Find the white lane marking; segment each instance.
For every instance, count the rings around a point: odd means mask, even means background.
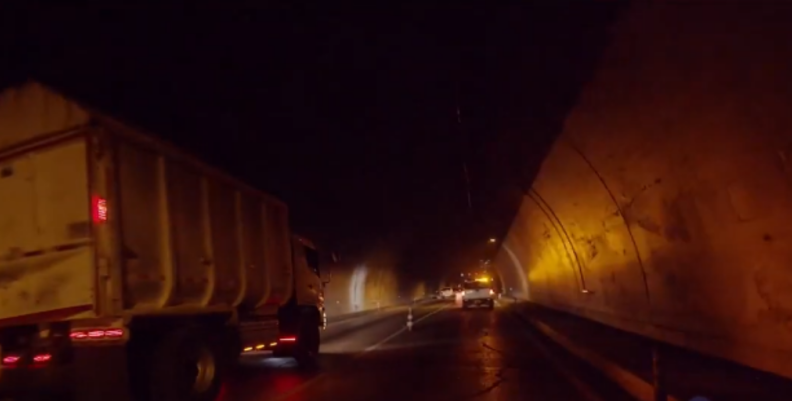
[[[328,375],[329,372],[323,372],[283,393],[274,396],[270,401],[276,401],[285,400],[302,391],[309,387]],[[405,331],[405,327],[402,328],[374,345],[355,355],[355,359],[375,349]],[[419,322],[449,307],[449,305],[444,305],[416,320],[415,323]]]
[[[367,353],[375,350],[379,347],[406,331],[407,327],[403,327],[384,339],[373,345],[367,348],[361,353],[355,356],[356,358],[361,356]],[[413,322],[414,325],[441,311],[451,306],[447,304],[423,316]]]

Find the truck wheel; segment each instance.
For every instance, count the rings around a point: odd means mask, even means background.
[[[157,346],[151,362],[150,377],[150,393],[152,401],[214,401],[220,389],[223,367],[223,353],[218,350],[217,346],[198,331],[198,332],[184,330],[168,334]]]
[[[320,346],[320,333],[318,325],[308,323],[304,323],[301,328],[300,333],[298,337],[298,341],[294,356],[297,361],[299,366],[305,368],[310,368],[315,366],[316,364]]]

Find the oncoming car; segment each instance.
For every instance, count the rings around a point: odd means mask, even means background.
[[[483,306],[493,310],[494,306],[494,299],[495,293],[490,284],[481,282],[474,281],[465,283],[463,287],[464,288],[464,292],[462,296],[462,306],[466,309],[472,306]]]
[[[450,287],[445,287],[441,290],[440,294],[442,299],[452,299],[454,296],[454,292],[452,288]]]

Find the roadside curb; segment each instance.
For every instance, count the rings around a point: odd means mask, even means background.
[[[514,314],[534,327],[549,339],[556,343],[581,360],[587,363],[604,374],[608,378],[624,390],[633,397],[640,401],[655,401],[654,394],[654,389],[651,383],[648,382],[631,372],[591,350],[576,344],[568,338],[555,330],[546,324],[538,320],[525,315],[519,311],[515,310]],[[680,400],[670,395],[668,395],[667,401],[678,401]]]

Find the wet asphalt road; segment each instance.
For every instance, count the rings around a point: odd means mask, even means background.
[[[340,400],[344,401],[431,400],[510,400],[602,400],[615,401],[628,399],[621,392],[585,366],[537,335],[505,307],[500,305],[494,310],[463,310],[454,301],[419,306],[414,309],[414,329],[405,332],[406,309],[399,309],[358,318],[338,324],[327,331],[318,368],[311,372],[300,372],[289,359],[273,358],[264,354],[244,356],[240,369],[225,383],[220,401],[265,401]]]

